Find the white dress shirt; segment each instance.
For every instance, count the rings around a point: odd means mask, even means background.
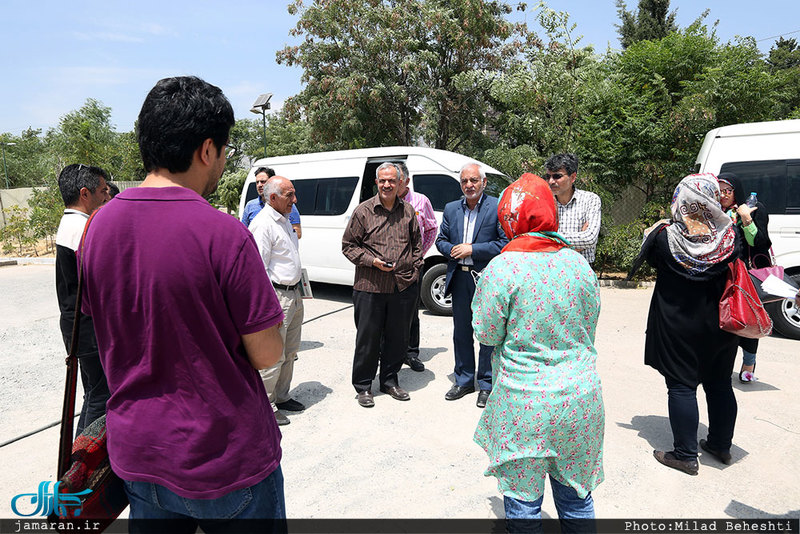
[[[257,214],[248,227],[254,237],[269,277],[272,282],[282,285],[293,285],[300,281],[301,275],[301,266],[297,236],[287,218],[278,212],[267,203],[261,211]]]

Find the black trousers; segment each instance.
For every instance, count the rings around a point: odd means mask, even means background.
[[[696,396],[696,389],[670,378],[665,377],[668,390],[668,407],[670,424],[673,434],[675,456],[680,460],[692,460],[697,458],[699,413]],[[710,447],[716,450],[727,452],[731,447],[737,413],[737,404],[732,387],[730,375],[724,377],[703,380],[702,384],[706,397],[709,422],[707,440]]]
[[[105,375],[98,354],[81,355],[78,359],[82,386],[84,390],[83,403],[76,431],[76,435],[80,434],[87,426],[106,413],[106,404],[110,395]]]
[[[407,356],[409,358],[418,358],[420,351],[420,327],[419,312],[420,300],[421,284],[417,283],[416,298],[411,315],[410,329]]]
[[[396,290],[392,293],[373,293],[354,290],[353,294],[355,327],[357,331],[353,364],[352,382],[357,392],[370,391],[372,382],[380,364],[379,382],[381,387],[399,386],[397,376],[405,358],[409,341],[411,315],[418,296],[417,282],[402,291]],[[381,337],[385,338],[381,355]]]

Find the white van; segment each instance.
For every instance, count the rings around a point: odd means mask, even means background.
[[[296,190],[297,204],[303,230],[300,245],[301,260],[312,281],[346,285],[353,285],[355,266],[347,260],[341,251],[342,235],[353,211],[358,205],[376,194],[375,171],[384,162],[405,162],[409,170],[411,190],[428,196],[436,213],[437,223],[441,223],[442,211],[447,203],[462,196],[459,179],[459,170],[467,163],[476,161],[460,154],[430,148],[397,146],[283,156],[260,159],[255,162],[245,182],[239,206],[240,217],[246,203],[257,196],[254,172],[259,167],[271,167],[276,173],[291,180]],[[425,257],[421,292],[423,304],[433,313],[445,315],[451,313],[451,300],[444,296],[446,260],[433,245]],[[490,182],[499,179],[506,181],[507,177],[495,169],[482,164]]]
[[[696,172],[733,172],[743,184],[745,192],[756,192],[759,200],[767,207],[769,215],[769,232],[776,260],[795,281],[800,283],[800,120],[779,121],[729,125],[708,132],[696,160],[695,168]],[[794,301],[787,300],[765,305],[773,320],[775,330],[788,337],[800,340],[800,312]]]

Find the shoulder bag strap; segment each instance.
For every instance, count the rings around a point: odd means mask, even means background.
[[[89,225],[98,209],[88,219],[84,228],[79,247],[80,259],[78,266],[78,283],[76,299],[76,307],[69,353],[65,361],[67,368],[65,390],[62,414],[60,440],[57,473],[57,479],[61,478],[69,468],[71,461],[71,456],[73,440],[73,432],[76,392],[76,387],[78,372],[78,364],[77,355],[80,324],[82,296],[82,270],[84,242]]]

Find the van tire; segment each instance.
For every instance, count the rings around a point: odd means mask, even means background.
[[[766,304],[765,308],[772,319],[774,330],[787,338],[796,339],[800,339],[800,310],[797,303],[793,303],[790,299],[782,299],[784,300]],[[790,275],[796,284],[800,285],[800,273]]]
[[[439,263],[426,270],[422,278],[421,295],[421,299],[425,307],[433,314],[445,316],[452,315],[452,300],[451,296],[444,297],[444,293],[447,267],[447,263]]]

